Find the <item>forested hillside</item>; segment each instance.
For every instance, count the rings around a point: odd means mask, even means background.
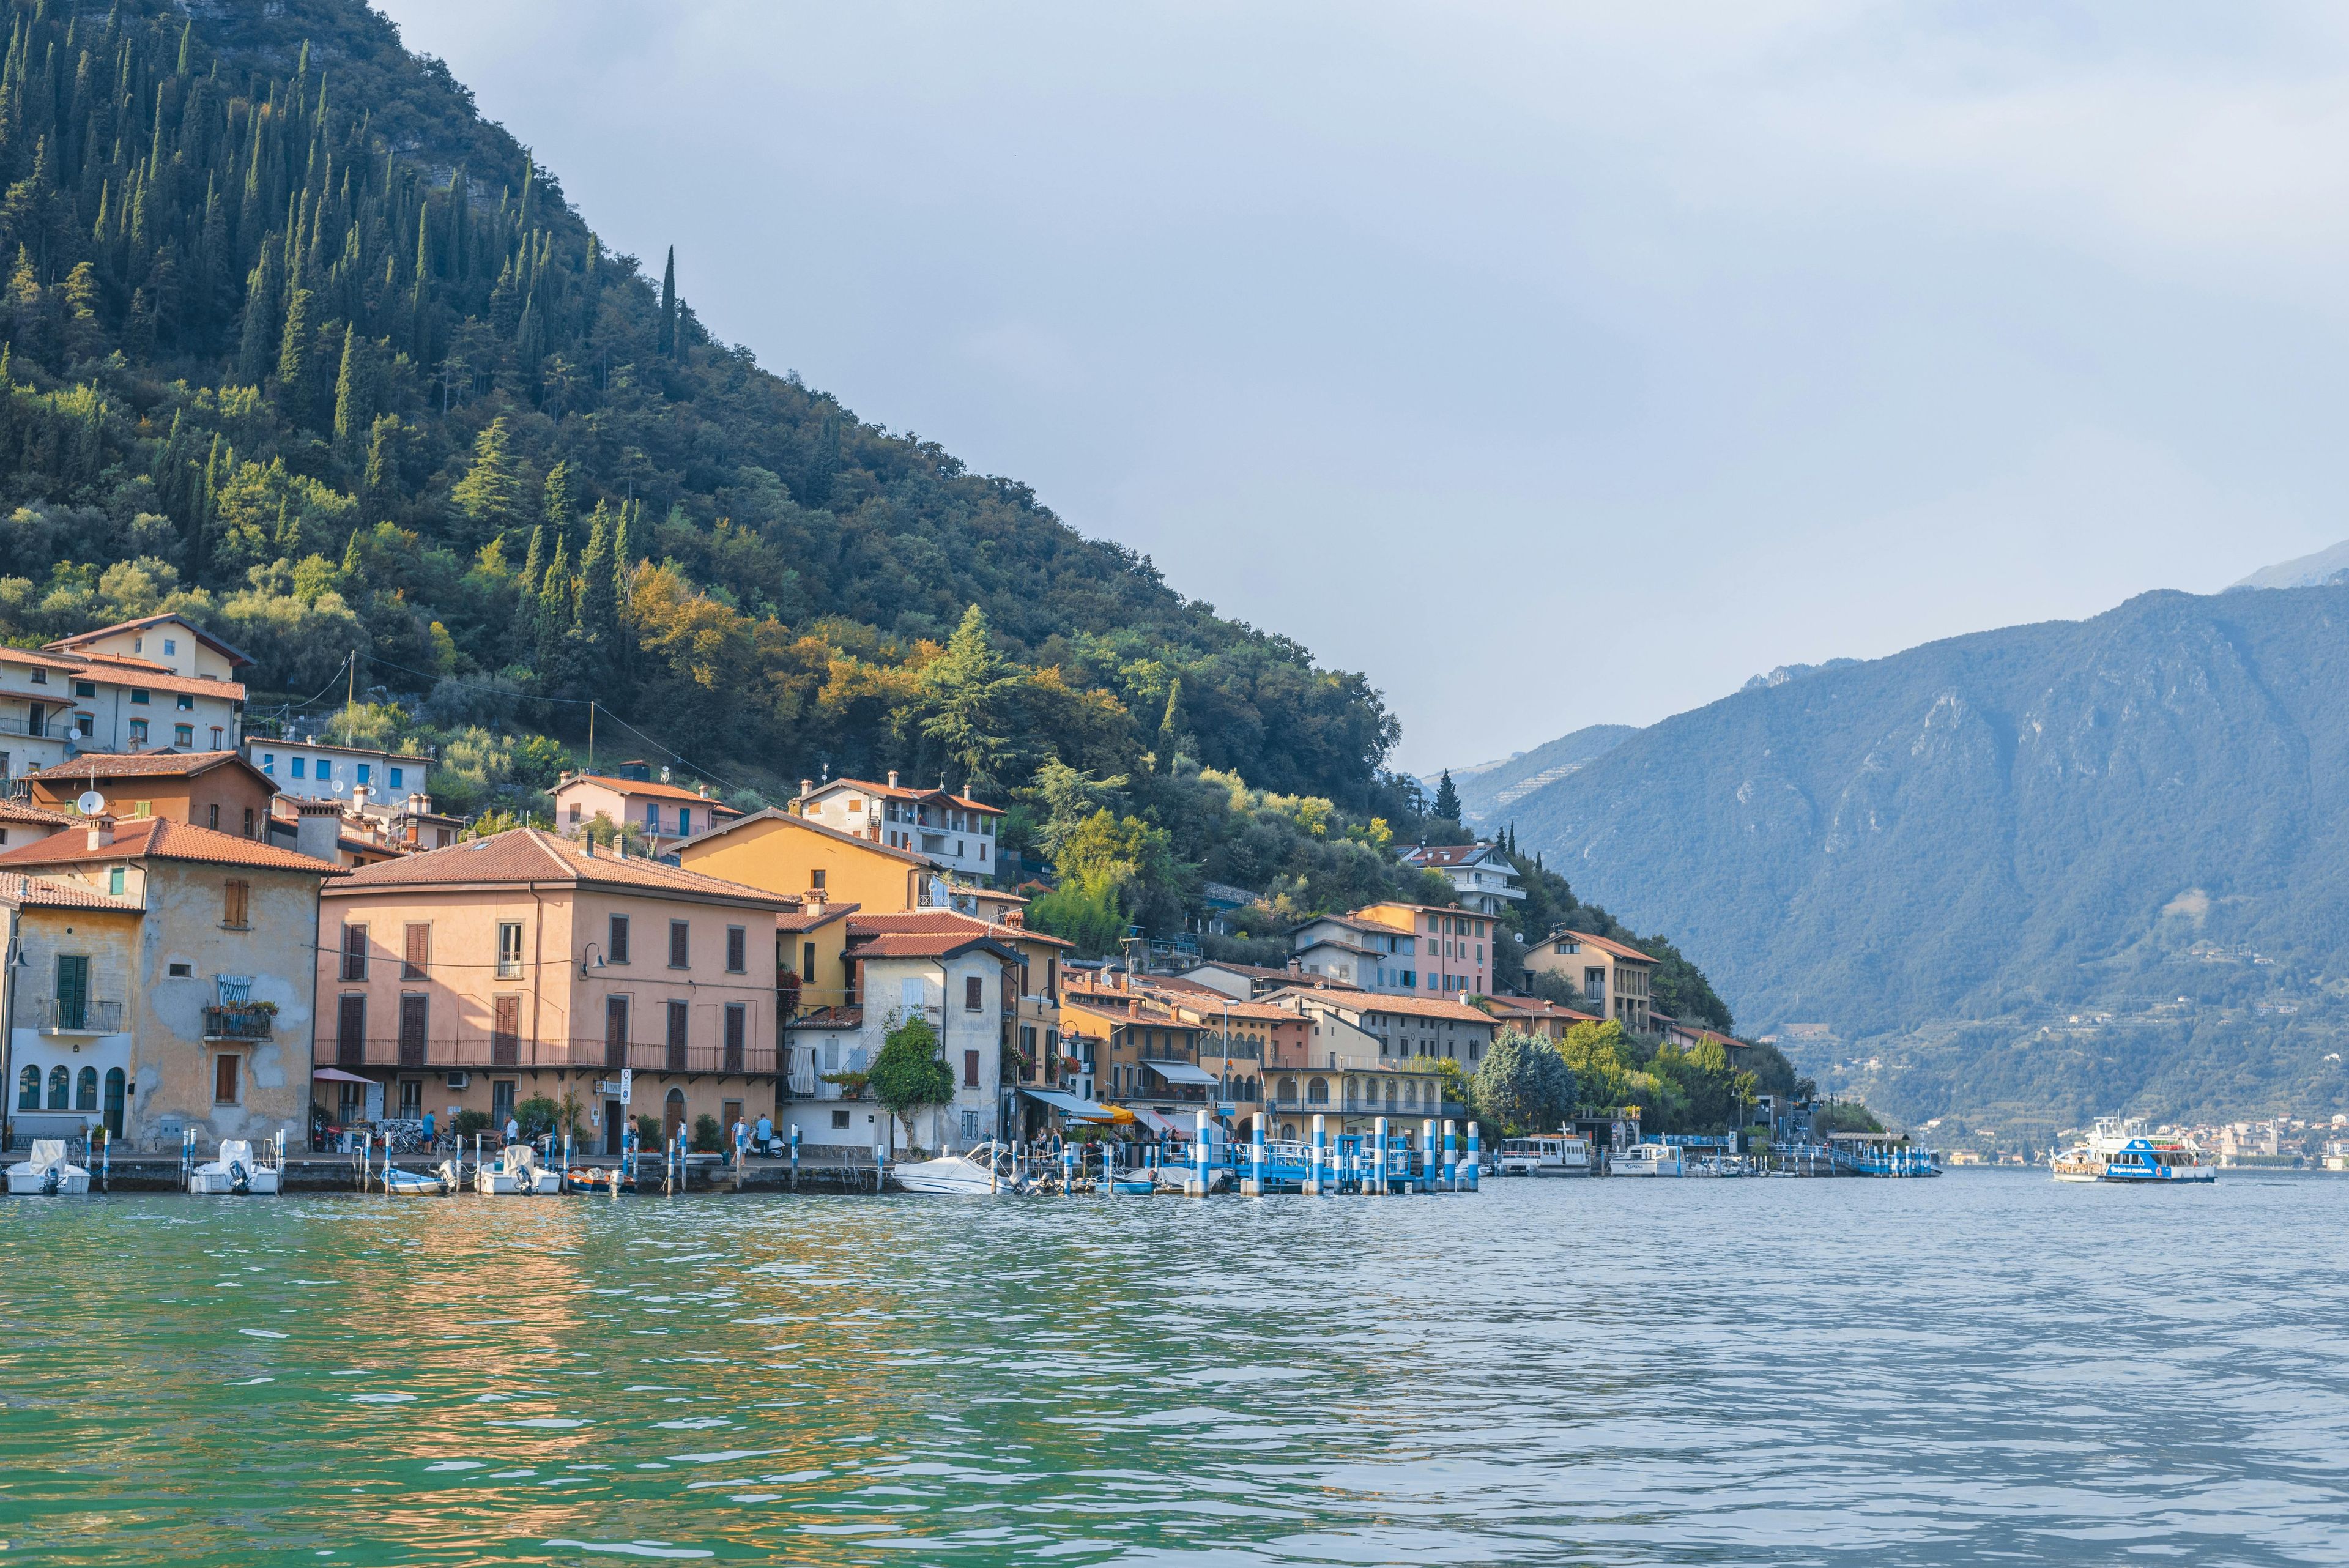
[[[767,782],[888,766],[988,789],[1023,783],[1048,756],[1108,775],[1175,747],[1264,788],[1373,806],[1397,726],[1361,676],[1320,670],[1296,642],[1223,619],[1165,587],[1147,559],[1071,531],[1016,482],[972,473],[939,445],[890,433],[711,337],[677,288],[689,256],[651,275],[602,247],[547,171],[490,122],[439,62],[406,55],[391,25],[353,0],[176,8],[140,0],[108,9],[15,2],[0,81],[0,635],[23,643],[167,605],[214,628],[257,657],[256,688],[306,697],[359,651],[365,684],[438,698],[445,715],[512,716],[575,734],[590,694],[692,759]],[[974,605],[988,659],[947,658],[944,647]]]
[[[2349,1110],[2342,1058],[2349,1020],[2349,587],[2201,597],[2152,593],[2094,619],[1987,632],[1733,696],[1653,726],[1516,805],[1517,830],[1586,894],[1696,951],[1748,1029],[1808,1027],[1789,1038],[1798,1065],[1912,1116],[1955,1114],[2018,1121],[2127,1108],[2164,1116]]]

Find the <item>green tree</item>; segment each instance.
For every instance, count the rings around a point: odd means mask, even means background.
[[[674,356],[676,349],[677,303],[674,245],[668,247],[661,287],[660,310],[657,339],[657,352],[665,357]]]
[[[954,1095],[954,1075],[940,1055],[938,1035],[927,1020],[916,1014],[906,1017],[885,1035],[885,1042],[869,1072],[868,1085],[874,1096],[905,1126],[909,1143],[915,1135],[914,1116],[922,1109],[949,1102]]]
[[[1463,806],[1457,791],[1448,769],[1442,773],[1436,794],[1431,810],[1432,815],[1457,825],[1462,819]]]
[[[559,459],[549,468],[543,487],[543,512],[544,523],[562,534],[571,526],[575,517],[576,501],[574,472],[568,459]]]
[[[1519,1135],[1556,1130],[1577,1106],[1577,1080],[1549,1040],[1506,1029],[1488,1049],[1472,1081],[1472,1095],[1480,1111],[1506,1133]]]
[[[1032,792],[1045,816],[1036,832],[1035,844],[1045,858],[1056,861],[1071,837],[1095,815],[1117,802],[1129,781],[1123,774],[1097,781],[1089,771],[1071,768],[1055,755],[1046,759],[1036,772]]]
[[[920,722],[921,734],[936,745],[970,790],[984,794],[999,793],[1017,753],[1013,736],[1019,724],[1019,694],[1022,681],[1019,671],[995,649],[987,615],[977,604],[970,605],[943,654],[923,669],[921,693],[925,716]]]
[[[506,416],[499,415],[475,439],[473,461],[464,477],[450,490],[450,500],[457,513],[475,524],[471,543],[477,544],[491,535],[516,525],[524,519],[524,493],[512,444],[512,434]]]
[[[1032,898],[1023,915],[1029,926],[1073,943],[1081,956],[1096,959],[1116,953],[1129,928],[1118,881],[1113,877],[1097,872],[1084,877],[1065,877],[1055,889]]]

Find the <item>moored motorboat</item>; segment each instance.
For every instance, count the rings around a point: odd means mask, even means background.
[[[889,1175],[905,1191],[931,1195],[985,1195],[1019,1190],[1017,1170],[1013,1168],[1009,1151],[994,1141],[980,1144],[961,1155],[951,1154],[891,1167]]]
[[[389,1195],[427,1197],[450,1195],[462,1187],[455,1161],[451,1158],[431,1171],[411,1171],[387,1165],[381,1178],[383,1190]]]
[[[282,1170],[276,1164],[263,1164],[255,1156],[253,1145],[247,1140],[222,1140],[214,1160],[198,1164],[190,1170],[188,1190],[192,1194],[213,1195],[274,1195],[281,1191]]]
[[[70,1163],[67,1157],[67,1144],[65,1139],[34,1139],[29,1158],[7,1167],[7,1189],[11,1195],[84,1195],[89,1191],[91,1178],[88,1169]]]
[[[1642,1143],[1615,1156],[1611,1163],[1611,1173],[1619,1176],[1680,1177],[1686,1173],[1682,1152],[1679,1147],[1657,1143]]]
[[[498,1151],[495,1158],[476,1168],[474,1184],[476,1191],[484,1195],[550,1195],[563,1191],[562,1174],[539,1164],[535,1149],[527,1144],[514,1143]]]
[[[1498,1155],[1499,1175],[1507,1176],[1558,1177],[1592,1174],[1593,1168],[1590,1147],[1587,1140],[1576,1136],[1560,1134],[1505,1140]]]

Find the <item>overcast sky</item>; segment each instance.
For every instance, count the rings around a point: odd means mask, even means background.
[[[1416,770],[1497,757],[1593,722],[1645,722],[1715,698],[1775,664],[1888,653],[1948,633],[2100,610],[2153,587],[2206,590],[2342,538],[2344,323],[2349,296],[2349,10],[2310,5],[1873,5],[1797,0],[1689,5],[1075,4],[785,5],[767,0],[388,0],[410,47],[438,54],[550,169],[606,242],[657,264],[674,242],[681,289],[709,327],[883,424],[939,441],[977,468],[1021,478],[1073,526],[1151,554],[1174,587],[1368,673],[1406,724],[1399,762]]]

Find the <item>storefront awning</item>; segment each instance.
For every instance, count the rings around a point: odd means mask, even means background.
[[[367,1084],[372,1080],[331,1067],[314,1068],[312,1075],[314,1081],[324,1081]]]
[[[1116,1119],[1109,1109],[1098,1103],[1057,1091],[1023,1087],[1020,1093],[1067,1117],[1086,1122],[1112,1123]]]
[[[1142,1064],[1171,1084],[1182,1084],[1219,1086],[1220,1081],[1216,1075],[1190,1064],[1161,1061],[1145,1061]]]

